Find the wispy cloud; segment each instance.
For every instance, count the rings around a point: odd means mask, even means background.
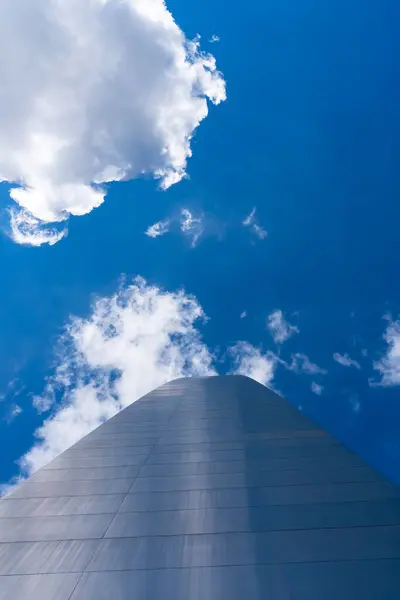
[[[324,387],[321,385],[315,382],[312,382],[311,387],[311,391],[315,394],[319,396],[321,396],[323,392]]]
[[[57,228],[45,224],[31,215],[28,211],[13,208],[9,210],[10,224],[9,235],[13,241],[19,244],[28,246],[37,247],[47,244],[51,246],[57,243],[66,236],[68,232],[66,228]]]
[[[270,386],[273,380],[278,363],[277,358],[272,352],[262,352],[262,350],[244,341],[240,341],[230,348],[230,353],[234,362],[234,366],[231,373],[236,374],[240,374],[248,376],[262,384]]]
[[[383,335],[383,338],[387,346],[386,351],[382,358],[379,360],[374,362],[374,369],[380,372],[381,377],[379,385],[386,386],[395,386],[400,385],[400,320],[394,321],[389,317],[385,317],[388,322],[388,325]]]
[[[357,361],[353,359],[347,354],[334,353],[333,355],[333,359],[337,362],[344,367],[353,367],[357,369],[361,369],[360,365]]]
[[[204,216],[200,215],[194,216],[193,212],[188,208],[182,208],[179,213],[158,222],[150,226],[145,232],[148,237],[155,238],[164,235],[169,232],[174,230],[176,226],[180,232],[190,240],[190,245],[193,249],[197,244],[204,231]]]
[[[0,179],[13,185],[10,194],[14,207],[11,213],[11,235],[16,242],[33,245],[54,244],[65,235],[65,229],[47,228],[48,224],[66,221],[70,215],[84,215],[101,205],[107,193],[107,183],[149,175],[159,180],[161,188],[167,188],[185,177],[193,133],[208,113],[208,101],[217,104],[226,99],[225,82],[217,69],[214,57],[201,51],[198,38],[192,41],[186,39],[163,0],[94,0],[89,2],[46,0],[19,3],[12,0],[0,2],[0,54],[9,57],[0,63],[1,96],[0,103]]]
[[[297,353],[292,356],[292,361],[290,365],[288,365],[289,370],[296,371],[294,372],[304,373],[312,375],[320,374],[323,375],[327,374],[327,371],[314,363],[304,354]]]
[[[254,207],[249,215],[244,219],[242,223],[245,227],[249,227],[259,239],[263,239],[267,237],[268,233],[265,229],[258,224],[256,220],[256,207]]]
[[[281,344],[290,338],[293,334],[299,333],[299,329],[285,320],[282,310],[274,310],[268,317],[267,326],[274,340],[277,344]]]
[[[254,224],[253,223],[252,228],[254,232],[260,240],[267,238],[268,232],[260,226],[258,224]]]
[[[249,215],[243,220],[242,224],[245,226],[251,226],[254,222],[254,220],[256,212],[256,207],[254,207]]]
[[[155,238],[161,236],[167,233],[168,233],[170,225],[170,220],[166,220],[164,221],[160,221],[154,224],[149,227],[148,228],[145,233],[148,237]]]
[[[247,312],[245,311],[243,311],[240,316],[240,319],[243,319],[247,317]]]
[[[351,395],[349,400],[350,406],[353,412],[355,413],[359,413],[361,409],[361,403],[358,394],[355,393]]]
[[[209,41],[211,43],[216,43],[220,41],[220,37],[218,35],[214,34],[214,36],[213,34]]]
[[[4,418],[4,419],[7,423],[8,424],[9,424],[16,419],[15,418],[23,412],[23,410],[18,404],[12,403],[8,408],[7,412]]]
[[[190,244],[193,249],[196,246],[198,241],[204,230],[203,221],[203,217],[201,216],[195,217],[189,209],[185,208],[181,210],[180,221],[180,226],[182,233],[188,236],[191,240]]]

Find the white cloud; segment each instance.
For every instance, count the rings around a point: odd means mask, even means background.
[[[243,311],[240,316],[240,319],[243,319],[247,317],[247,312],[245,311]]]
[[[201,53],[198,39],[191,42],[186,39],[162,0],[26,0],[4,0],[0,5],[0,54],[8,58],[0,63],[1,92],[0,101],[0,180],[14,184],[10,194],[15,203],[11,234],[16,241],[33,245],[57,242],[63,235],[53,229],[42,232],[39,225],[64,221],[71,215],[85,215],[104,201],[107,182],[131,179],[147,174],[160,179],[162,189],[166,188],[185,177],[187,160],[191,155],[190,141],[196,128],[208,114],[208,100],[217,104],[225,99],[225,84],[212,55]]]
[[[196,216],[187,208],[182,208],[179,213],[174,215],[163,221],[160,221],[151,226],[146,230],[145,234],[153,238],[166,234],[177,224],[181,233],[190,239],[190,245],[193,249],[196,246],[199,239],[204,232],[204,215]]]
[[[311,362],[308,356],[300,353],[297,353],[292,356],[292,363],[286,367],[290,370],[297,372],[300,372],[312,375],[313,374],[327,374],[326,370],[321,368],[317,365]]]
[[[322,393],[324,388],[322,385],[315,383],[317,382],[312,382],[311,387],[312,392],[317,395],[319,396],[323,394]]]
[[[256,211],[256,207],[254,207],[249,215],[243,220],[242,224],[245,226],[250,226],[253,224],[255,216]]]
[[[267,237],[268,233],[267,231],[257,224],[253,224],[253,230],[259,239],[264,239]]]
[[[292,325],[286,321],[281,310],[275,310],[269,315],[268,320],[267,326],[275,342],[278,344],[282,343],[289,339],[293,334],[299,333],[299,330],[296,326]]]
[[[169,220],[164,220],[166,221],[160,221],[156,223],[149,227],[148,228],[145,233],[148,237],[155,238],[161,236],[169,232],[170,222]]]
[[[269,233],[259,225],[256,221],[256,207],[254,207],[249,215],[244,219],[242,223],[245,227],[249,227],[255,234],[259,239],[265,239]]]
[[[10,228],[9,235],[16,243],[34,247],[38,247],[44,244],[54,245],[67,235],[67,229],[65,228],[59,230],[55,227],[45,225],[26,211],[23,210],[9,209],[10,223]]]
[[[220,41],[220,37],[218,35],[214,34],[213,34],[209,41],[211,42],[209,43],[216,43]]]
[[[355,394],[352,394],[349,400],[350,406],[353,412],[355,413],[359,413],[361,409],[361,403],[358,394],[354,393]]]
[[[278,362],[277,357],[271,352],[262,353],[261,350],[244,341],[240,341],[230,348],[230,353],[234,362],[234,366],[231,373],[245,375],[267,386],[272,384]]]
[[[397,321],[393,321],[388,318],[389,323],[384,333],[383,337],[387,345],[387,349],[385,355],[378,361],[374,361],[374,369],[379,371],[381,375],[380,385],[385,386],[395,386],[400,385],[400,320]]]
[[[351,357],[347,354],[342,355],[338,353],[334,353],[333,356],[334,360],[340,364],[345,367],[353,367],[357,369],[361,369],[361,367],[359,363],[355,360],[350,358]]]
[[[13,403],[9,408],[5,417],[4,420],[9,424],[19,415],[23,412],[23,409],[17,404]]]
[[[183,233],[191,238],[191,247],[194,248],[198,241],[204,230],[202,217],[194,217],[192,213],[187,208],[181,209],[180,224],[180,228]]]
[[[120,289],[114,296],[98,300],[89,319],[73,318],[60,342],[59,364],[44,396],[48,395],[47,410],[54,396],[54,389],[58,388],[64,399],[55,412],[36,433],[38,440],[34,447],[23,457],[21,464],[25,473],[33,472],[120,410],[156,387],[172,379],[183,376],[215,374],[212,355],[202,341],[196,326],[197,321],[204,319],[203,310],[196,300],[183,292],[169,293],[148,285],[140,277],[131,285]]]

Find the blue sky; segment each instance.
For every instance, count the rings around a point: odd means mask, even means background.
[[[75,322],[76,339],[64,335],[72,314],[101,329],[93,304],[97,299],[112,297],[120,287],[126,290],[137,275],[168,295],[181,290],[195,297],[209,319],[196,319],[193,313],[183,327],[187,342],[178,343],[179,352],[190,361],[205,351],[214,357],[202,363],[202,369],[224,373],[239,367],[254,376],[256,360],[267,382],[396,481],[400,481],[400,407],[398,393],[400,358],[398,255],[400,129],[398,67],[400,48],[397,31],[400,8],[391,0],[316,2],[310,0],[254,2],[250,7],[208,0],[170,0],[167,7],[189,40],[199,33],[202,50],[213,54],[227,84],[227,100],[216,106],[209,103],[209,113],[196,130],[186,171],[188,178],[162,192],[152,176],[110,183],[104,203],[84,215],[69,218],[67,236],[56,244],[37,247],[17,243],[10,236],[9,207],[15,205],[9,197],[10,181],[24,180],[26,171],[0,185],[0,202],[2,208],[0,326],[0,394],[1,482],[6,483],[21,471],[16,462],[36,444],[33,432],[60,411],[60,403],[73,403],[77,389],[98,378],[89,349],[88,328]],[[134,340],[142,356],[156,356],[145,340],[157,338],[157,352],[162,352],[164,326],[174,342],[179,336],[170,321],[156,318],[152,329]],[[128,383],[120,395],[140,393],[141,362],[120,366],[123,344],[107,375],[121,368]],[[277,345],[268,326],[268,316],[280,310],[284,321],[299,329]],[[171,231],[154,239],[144,234],[152,224],[169,219]],[[197,230],[182,231],[182,209],[202,221]],[[69,379],[65,392],[55,374],[65,364]],[[36,398],[49,398],[49,384],[56,393],[43,413]],[[305,355],[322,372],[304,372],[304,359],[295,355]],[[74,343],[87,353],[84,364],[71,355]],[[345,367],[334,359],[335,352],[356,362]],[[135,312],[135,327],[149,319],[141,310]],[[9,167],[0,146],[0,176]],[[108,318],[130,319],[129,307]],[[156,363],[143,385],[155,383]],[[385,371],[374,369],[374,364],[386,358]],[[15,116],[17,130],[25,117],[23,111]],[[254,228],[254,223],[269,233],[263,239]],[[252,347],[250,355],[242,345],[229,350],[240,341]],[[253,222],[242,224],[256,206]],[[91,397],[81,400],[91,412]],[[176,294],[171,300],[175,310],[179,303]],[[194,247],[192,234],[201,231]],[[147,71],[145,54],[141,68]],[[8,107],[0,101],[0,113]],[[207,41],[218,34],[219,42]],[[145,127],[137,135],[147,136]],[[65,341],[60,352],[60,335]]]

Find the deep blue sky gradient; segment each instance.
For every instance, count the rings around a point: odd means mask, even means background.
[[[276,383],[278,389],[391,477],[400,482],[400,391],[369,386],[373,362],[384,350],[382,316],[389,311],[396,317],[400,312],[399,250],[400,188],[400,85],[399,81],[400,43],[398,32],[400,5],[394,0],[269,0],[227,4],[222,0],[170,0],[167,5],[189,38],[200,32],[204,48],[213,51],[228,83],[228,102],[212,109],[196,134],[189,169],[190,179],[160,193],[154,181],[138,181],[113,185],[103,206],[84,217],[71,219],[68,238],[55,246],[36,249],[16,246],[4,234],[0,239],[0,394],[15,376],[26,388],[15,400],[25,410],[10,425],[5,418],[14,399],[12,389],[0,405],[0,481],[7,481],[17,470],[13,462],[31,446],[33,429],[41,422],[31,406],[31,393],[39,393],[51,368],[53,345],[69,314],[88,315],[93,296],[113,293],[122,273],[130,277],[138,274],[169,290],[181,287],[197,297],[211,321],[201,326],[207,345],[224,348],[239,339],[274,349],[264,323],[269,312],[279,307],[299,326],[300,334],[283,345],[283,357],[301,351],[330,373],[319,380],[326,388],[321,398],[310,392],[311,377],[279,370]],[[183,206],[206,215],[206,234],[194,250],[182,235],[172,234],[153,240],[143,234],[148,225],[177,212]],[[258,242],[240,223],[255,205],[259,221],[270,232],[266,240]],[[334,352],[347,352],[362,364],[361,371],[341,367],[331,359]],[[5,208],[8,202],[7,187],[1,186],[0,205]],[[220,44],[207,45],[212,34],[220,35]],[[352,409],[355,400],[362,405],[358,414]],[[241,311],[246,310],[249,317],[240,321]],[[368,349],[368,357],[361,356],[361,349]]]

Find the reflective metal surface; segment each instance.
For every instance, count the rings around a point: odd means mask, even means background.
[[[40,470],[10,496],[0,502],[0,600],[258,600],[397,600],[400,596],[400,490],[277,395],[245,377],[233,376],[179,380],[169,383],[127,408]]]

